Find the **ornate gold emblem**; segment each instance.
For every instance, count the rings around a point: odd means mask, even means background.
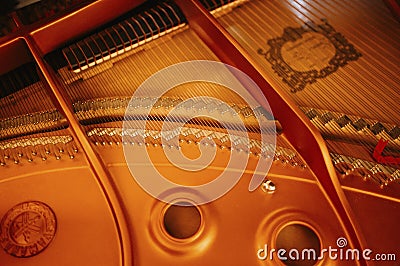
[[[15,206],[6,213],[0,223],[0,245],[7,253],[16,257],[24,258],[36,255],[46,248],[55,236],[56,228],[56,217],[50,207],[43,203],[35,201],[21,203]]]
[[[296,28],[290,27],[285,28],[282,36],[267,41],[269,48],[268,50],[258,49],[258,53],[264,56],[267,61],[271,64],[273,69],[282,79],[286,83],[291,87],[291,92],[295,93],[304,89],[307,84],[311,84],[337,71],[341,67],[345,66],[348,62],[357,60],[361,55],[352,44],[349,43],[345,37],[331,26],[326,19],[322,19],[323,23],[319,24],[308,22],[301,27]]]

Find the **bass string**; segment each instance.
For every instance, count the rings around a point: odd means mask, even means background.
[[[381,55],[383,63],[377,67],[380,71],[376,71],[366,59],[366,64],[362,64],[356,65],[350,64],[346,66],[349,78],[344,77],[340,75],[337,76],[340,83],[345,84],[347,88],[356,88],[357,92],[350,96],[350,100],[352,98],[361,103],[371,103],[362,110],[366,114],[370,113],[371,105],[380,106],[386,106],[389,112],[387,116],[396,117],[397,115],[396,108],[397,104],[395,100],[399,98],[399,93],[395,91],[397,81],[388,79],[393,74],[386,71],[390,68],[398,71],[398,66],[392,65],[392,66],[387,62],[385,62],[386,58]],[[385,94],[374,97],[376,95],[371,95],[374,89],[372,84],[379,84]],[[381,49],[384,52],[384,47],[375,47],[367,47],[373,51]],[[380,109],[374,108],[375,113],[380,117],[383,115]],[[385,77],[376,78],[380,73],[385,73]],[[356,24],[354,26],[358,29],[363,28]],[[385,31],[379,30],[380,34],[385,34]],[[338,7],[341,11],[345,10],[345,6],[344,8]],[[390,50],[386,44],[385,46],[386,50]],[[359,36],[362,34],[355,34],[355,37]],[[313,10],[318,10],[318,8],[314,8]],[[368,95],[367,97],[363,97],[363,95]],[[362,4],[360,0],[358,4]],[[358,70],[358,66],[362,66]],[[359,109],[360,104],[357,105]],[[311,4],[317,4],[316,2]]]
[[[244,20],[248,23],[248,21],[252,19],[252,18],[256,18],[260,16],[254,15],[254,16],[242,18]],[[256,34],[258,34],[256,33],[261,31],[259,31],[255,30],[251,33]],[[318,96],[311,96],[315,99],[313,100],[316,101]],[[240,20],[240,17],[238,16],[236,16],[235,19]],[[351,96],[350,96],[349,98],[356,98]],[[229,22],[224,22],[227,24],[229,24]],[[251,36],[251,34],[248,34],[248,36]],[[338,101],[342,103],[344,102],[342,101]],[[258,10],[254,8],[254,9],[251,10]],[[257,23],[253,23],[256,25],[257,25]],[[240,24],[240,21],[237,23]],[[255,42],[254,40],[251,41]],[[364,144],[366,143],[361,143]],[[369,109],[369,106],[368,107]]]
[[[128,57],[123,59],[124,63],[117,62],[108,72],[101,73],[112,80],[119,79],[129,79],[133,74],[138,80],[138,73],[132,74],[138,69],[140,69],[140,73],[150,73],[154,72],[154,69],[160,69],[172,63],[176,63],[196,59],[204,59],[217,60],[213,54],[211,57],[211,52],[202,45],[199,40],[194,40],[195,35],[184,32],[178,33],[186,38],[174,38],[174,40],[168,40],[168,45],[163,46],[166,50],[161,52],[156,48],[152,48],[146,49],[146,45],[143,45],[145,52],[139,54],[132,60]],[[205,84],[201,84],[195,88],[198,89],[198,93],[193,93],[193,91],[187,90],[186,93],[179,94],[179,97],[184,97],[188,98],[202,94],[209,95],[214,90]],[[126,86],[123,90],[121,86],[116,86],[114,91],[107,89],[107,96],[112,96],[109,94],[121,93],[121,88],[125,93],[130,90],[132,91],[135,86],[130,82],[125,82]],[[73,91],[81,92],[82,90],[87,91],[84,96],[90,98],[92,86],[85,86],[85,82],[76,82],[73,86],[79,86],[84,85],[85,89],[78,88]],[[208,121],[204,121],[204,125],[210,127],[214,127],[217,125]],[[157,116],[156,120],[160,121],[164,118]],[[143,80],[149,76],[144,76],[139,79]],[[159,37],[163,39],[167,37]],[[95,79],[96,75],[92,78]],[[137,84],[141,82],[136,82]]]
[[[48,126],[44,123],[52,121],[56,122],[62,118],[61,114],[57,111],[45,89],[44,82],[37,77],[36,68],[24,67],[24,71],[20,71],[15,75],[12,73],[6,76],[9,81],[4,84],[9,84],[10,88],[7,90],[15,92],[1,99],[3,108],[1,108],[0,115],[4,119],[14,119],[19,121],[18,123],[23,124],[26,130],[23,131],[30,132],[48,130]],[[20,129],[15,129],[14,135],[19,135]],[[61,125],[55,128],[60,129]]]
[[[346,102],[341,99],[341,95],[333,95],[337,97],[332,99],[332,95],[327,96],[321,93],[316,94],[320,98],[318,101],[314,99],[316,97],[313,95],[310,97],[309,93],[303,91],[300,93],[304,94],[303,99],[299,99],[300,97],[294,94],[295,100],[303,106],[313,106],[307,103],[311,97],[314,103],[320,103],[321,110],[325,106],[335,106],[334,109],[341,110],[344,104],[346,106],[346,110],[351,110],[355,103],[359,106],[365,104],[362,102],[355,102],[354,103],[355,99],[351,104]],[[257,22],[250,24],[252,19],[262,18],[264,14],[268,11],[266,6],[262,11],[256,14],[249,14],[248,16],[244,17],[237,16],[230,20],[231,23],[237,20],[238,22],[235,26],[245,25],[250,25],[253,27],[248,27],[240,30],[245,32],[248,31],[252,28],[251,35],[250,33],[246,35],[246,39],[249,39],[253,42],[257,44],[257,40],[263,40],[263,36],[267,34],[260,25],[264,25],[261,20]],[[395,104],[393,100],[393,95],[388,95],[390,96],[385,96],[385,102],[390,103],[391,105]],[[377,87],[372,85],[374,81],[368,83],[368,78],[363,78],[362,82],[366,83],[370,87]],[[350,99],[354,99],[358,97],[355,97],[366,93],[357,93],[348,97]],[[386,85],[381,89],[386,91],[387,87],[391,87],[394,94],[393,88],[397,85],[391,84],[391,86]],[[282,21],[278,21],[277,25],[278,28],[282,28],[278,25],[286,25],[289,23]],[[371,110],[371,105],[369,105],[364,107],[364,112]],[[318,91],[324,91],[324,87],[318,87]],[[251,37],[259,35],[256,40]],[[370,89],[369,93],[370,97],[374,97],[376,95],[371,95]],[[282,9],[278,9],[271,13],[280,12],[278,11]],[[393,113],[393,107],[388,111]],[[278,16],[273,18],[277,19],[283,16]],[[313,84],[314,87],[319,86],[319,84]],[[246,47],[252,47],[250,43]],[[245,38],[242,38],[242,41],[245,42]],[[253,9],[248,11],[256,10],[254,7]],[[358,86],[362,88],[366,86]],[[341,103],[336,105],[335,103]],[[241,36],[236,36],[239,38]],[[331,79],[334,77],[330,77]],[[389,115],[386,117],[390,117]],[[240,14],[243,15],[243,13]]]
[[[365,145],[363,146],[365,147],[371,152],[373,151],[374,147],[374,146],[369,143],[366,143],[362,141],[357,144]],[[246,20],[246,24],[247,22],[247,21],[253,17],[254,18],[257,18],[257,16],[252,16],[252,17],[242,18]],[[254,30],[253,33],[254,34],[258,34],[259,32],[263,32],[261,31]],[[342,132],[338,132],[340,131],[340,129],[336,130],[335,128],[335,131],[340,134]],[[329,148],[333,149],[332,148],[329,144],[328,147]],[[248,34],[251,36],[253,34]],[[343,148],[344,149],[345,149],[344,145]],[[257,9],[252,9],[255,10]],[[394,110],[396,110],[395,108]],[[371,154],[370,152],[369,154]]]

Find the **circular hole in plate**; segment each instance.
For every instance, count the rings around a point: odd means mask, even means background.
[[[192,204],[188,202],[180,202],[169,206],[165,212],[163,222],[164,227],[166,231],[171,237],[179,239],[186,239],[191,237],[197,233],[200,227],[201,223],[201,215],[197,207]]]
[[[298,266],[306,266],[313,265],[316,263],[321,251],[319,238],[315,232],[307,226],[300,224],[290,224],[281,229],[277,236],[276,241],[276,250],[283,249],[287,252],[283,255],[288,259],[282,261],[285,265]]]

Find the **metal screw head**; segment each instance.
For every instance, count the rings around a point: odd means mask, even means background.
[[[266,180],[262,183],[262,187],[261,185],[263,191],[269,194],[271,194],[275,192],[276,191],[276,187],[274,183],[270,180]]]

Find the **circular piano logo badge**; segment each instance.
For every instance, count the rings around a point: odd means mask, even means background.
[[[9,254],[16,257],[23,258],[30,257],[38,254],[46,248],[55,236],[56,228],[56,217],[50,207],[43,203],[35,201],[19,203],[6,213],[1,221],[0,228],[0,246]]]

